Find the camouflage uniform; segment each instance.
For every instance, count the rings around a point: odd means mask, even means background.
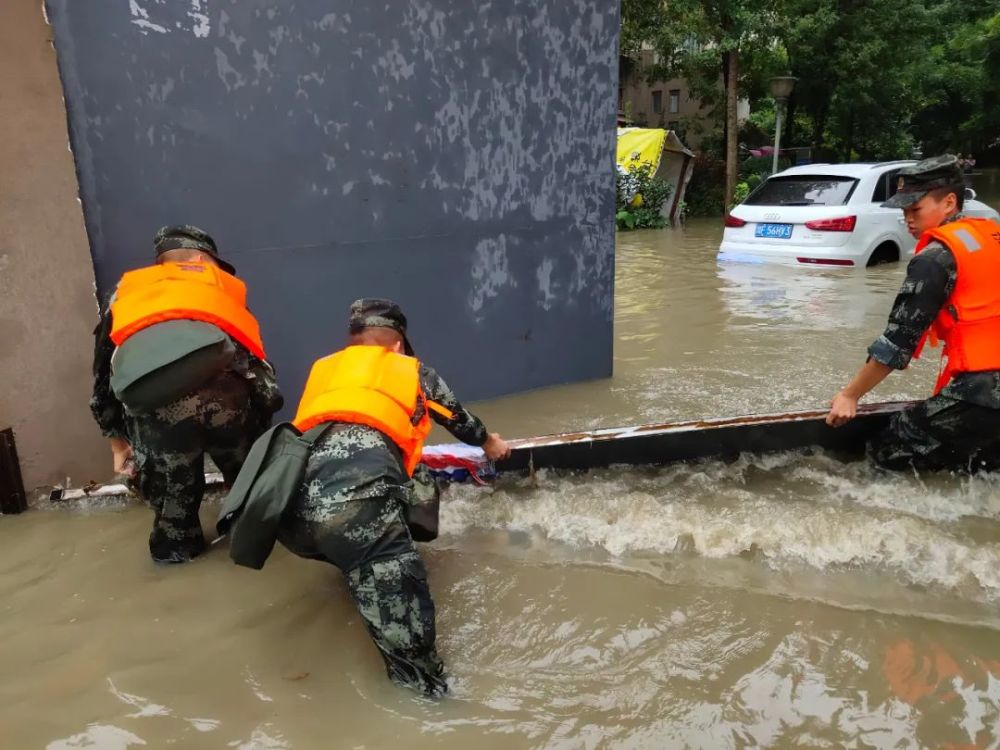
[[[390,679],[432,697],[448,692],[444,667],[435,649],[435,610],[428,586],[426,571],[403,517],[406,504],[414,501],[415,488],[405,472],[401,450],[383,433],[366,426],[335,422],[316,443],[310,454],[302,488],[284,512],[278,538],[289,550],[303,557],[325,561],[338,567],[345,575],[347,586],[371,637],[383,657]],[[461,441],[480,446],[488,439],[484,423],[463,408],[443,380],[430,367],[420,364],[419,377],[424,394],[455,414],[450,421],[431,411],[431,417]],[[422,419],[424,406],[420,402],[413,423]]]
[[[936,395],[894,416],[886,430],[869,444],[869,454],[877,464],[890,469],[915,468],[929,470],[947,469],[965,471],[1000,469],[1000,371],[960,373]],[[869,357],[896,370],[907,367],[921,338],[945,305],[955,286],[958,273],[954,255],[944,244],[933,240],[909,262],[905,279],[893,305],[885,331],[868,349]],[[886,205],[890,207],[902,207],[923,198],[919,182],[915,190],[898,192]],[[950,162],[945,156],[915,165],[930,164],[932,178],[947,172]],[[944,223],[949,223],[963,218],[958,214]]]
[[[184,562],[198,555],[206,547],[198,515],[204,489],[204,457],[207,452],[230,484],[235,478],[252,444],[270,425],[272,412],[280,409],[283,401],[270,364],[258,359],[235,340],[236,354],[229,368],[192,393],[145,415],[130,415],[110,387],[111,362],[115,347],[110,336],[112,321],[109,297],[95,331],[94,388],[89,406],[104,436],[128,440],[133,450],[136,473],[132,488],[152,506],[156,514],[149,542],[150,554],[156,562]],[[183,243],[200,229],[174,227],[175,234],[167,234],[166,249],[201,246]],[[223,261],[220,265],[229,271],[233,267]]]

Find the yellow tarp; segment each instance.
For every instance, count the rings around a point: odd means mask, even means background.
[[[616,163],[627,171],[631,171],[640,164],[647,163],[651,165],[653,175],[657,171],[668,131],[664,129],[629,128],[619,132],[617,142]]]

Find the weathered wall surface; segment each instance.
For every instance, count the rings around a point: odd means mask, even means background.
[[[614,155],[618,17],[617,0],[408,0],[384,4],[310,0],[281,4],[259,0],[138,0],[113,4],[49,0],[98,285],[105,292],[124,270],[148,260],[151,234],[163,223],[194,223],[213,233],[250,288],[250,304],[263,323],[266,345],[293,402],[312,360],[344,343],[346,308],[359,295],[397,298],[410,317],[414,346],[467,399],[610,374],[612,356]]]
[[[73,159],[67,147],[66,114],[50,34],[37,0],[3,0],[0,4],[0,427],[14,427],[25,485],[29,488],[63,482],[69,475],[79,484],[90,478],[106,478],[111,468],[110,454],[88,411],[93,327],[95,323],[94,278],[80,207]]]

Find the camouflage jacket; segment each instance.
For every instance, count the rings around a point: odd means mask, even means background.
[[[112,356],[116,347],[111,339],[112,319],[110,308],[111,294],[102,308],[100,320],[94,331],[95,343],[93,366],[94,385],[90,402],[91,411],[104,436],[128,438],[127,417],[124,407],[112,390],[110,385]],[[252,394],[253,403],[263,412],[272,413],[282,407],[283,400],[270,364],[260,360],[248,351],[239,343],[234,341],[236,348],[236,356],[229,369],[250,379],[253,384]]]
[[[909,262],[905,279],[892,307],[886,329],[869,347],[868,354],[877,362],[896,369],[903,369],[907,367],[921,338],[945,305],[955,286],[958,274],[956,261],[951,251],[941,243],[933,241]],[[1000,409],[1000,370],[959,374],[941,391],[942,395],[987,407]],[[933,350],[926,350],[923,356],[934,356]]]
[[[409,503],[412,499],[412,485],[405,471],[401,451],[387,436],[375,429],[362,425],[335,423],[312,448],[306,471],[304,488],[288,510],[300,518],[316,521],[329,517],[344,501],[374,498],[396,498]],[[427,398],[440,404],[453,413],[453,418],[449,420],[431,411],[431,418],[464,443],[481,447],[486,441],[488,434],[483,422],[463,407],[443,379],[431,368],[421,362],[419,372],[420,384]],[[419,404],[415,421],[423,417],[423,405]]]

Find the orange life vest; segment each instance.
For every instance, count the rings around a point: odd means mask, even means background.
[[[211,263],[198,261],[159,264],[125,273],[118,285],[111,308],[112,318],[111,339],[118,346],[134,334],[157,323],[182,319],[211,323],[242,344],[257,357],[266,359],[258,321],[246,308],[246,286],[242,281]]]
[[[425,398],[419,380],[419,361],[415,358],[396,353],[379,346],[350,346],[314,363],[294,420],[295,425],[302,433],[324,422],[343,422],[366,425],[380,431],[393,441],[403,453],[405,469],[410,476],[419,462],[424,442],[431,429],[429,412],[433,410],[449,419],[453,417],[452,412]],[[422,416],[414,421],[419,403],[425,404]]]
[[[957,276],[955,287],[931,327],[918,344],[914,356],[919,357],[925,343],[930,342],[933,347],[939,339],[944,342],[941,371],[935,387],[935,395],[957,374],[965,372],[1000,370],[1000,225],[987,219],[965,218],[928,231],[921,236],[915,251],[919,253],[931,242],[936,240],[948,247],[956,260]]]

